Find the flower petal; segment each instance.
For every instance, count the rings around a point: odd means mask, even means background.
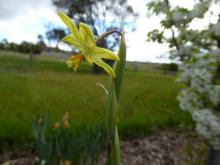
[[[113,77],[116,77],[113,69],[100,58],[93,57],[93,62],[104,69],[107,73]]]
[[[72,45],[76,48],[78,49],[82,48],[81,47],[79,42],[74,36],[70,35],[65,37],[61,40]]]
[[[78,39],[80,38],[79,32],[77,28],[77,27],[72,19],[68,17],[65,13],[61,12],[58,12],[58,14],[62,20],[66,25],[72,34]]]
[[[81,37],[84,42],[88,42],[87,43],[90,47],[95,46],[96,46],[96,44],[95,40],[94,35],[91,29],[87,24],[80,22],[79,27],[79,32]]]
[[[120,60],[118,56],[114,53],[111,51],[110,50],[98,47],[95,47],[93,54],[94,52],[94,56],[97,56],[98,58],[109,59],[113,60],[118,61]]]
[[[69,68],[73,68],[75,72],[80,65],[83,59],[83,55],[79,54],[76,55],[74,55],[69,58],[66,62],[66,63]]]
[[[91,55],[84,55],[85,59],[91,64],[93,63],[93,59]]]

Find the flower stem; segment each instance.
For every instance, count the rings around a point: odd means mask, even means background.
[[[114,33],[116,33],[120,35],[121,37],[122,35],[123,34],[119,31],[115,30],[110,30],[108,31],[100,36],[100,37],[97,38],[96,41],[97,44],[101,42],[102,42],[103,39],[108,36]]]
[[[108,99],[107,110],[106,119],[107,139],[107,165],[120,165],[120,146],[118,132],[117,126],[118,114],[118,108],[120,92],[123,79],[125,63],[126,61],[126,46],[125,41],[124,34],[120,33],[121,35],[121,39],[120,46],[118,54],[120,61],[115,64],[114,68],[116,76],[116,78],[111,78],[110,82]]]

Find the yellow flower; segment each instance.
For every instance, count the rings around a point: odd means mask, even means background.
[[[63,165],[72,165],[72,162],[68,160],[64,160],[63,163]]]
[[[83,60],[83,55],[79,54],[75,55],[74,55],[69,58],[66,62],[67,66],[70,68],[74,66],[74,71],[76,71],[76,70],[80,65]]]
[[[66,112],[62,119],[63,119],[63,124],[64,128],[69,128],[70,127],[69,120],[69,114],[70,113]]]
[[[54,122],[53,128],[56,129],[60,128],[60,124],[61,123],[57,122],[55,124]]]
[[[71,34],[63,38],[62,40],[72,45],[80,51],[80,54],[79,54],[75,56],[74,55],[67,60],[67,65],[74,68],[75,71],[79,66],[83,59],[83,57],[90,63],[94,63],[101,67],[109,74],[115,78],[115,74],[113,69],[107,64],[102,60],[104,59],[108,59],[112,60],[119,61],[119,57],[116,54],[109,50],[96,46],[96,43],[94,35],[90,27],[86,24],[80,22],[79,26],[79,30],[73,21],[66,15],[62,12],[57,13],[63,21],[71,32]]]

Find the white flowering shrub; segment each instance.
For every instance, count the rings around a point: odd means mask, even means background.
[[[206,12],[209,8],[210,1],[208,0],[204,1],[202,1],[194,6],[194,7],[191,13],[191,17],[193,18],[197,17],[198,18],[202,18]]]
[[[217,24],[212,25],[209,31],[211,32],[209,33],[212,33],[217,36],[220,36],[220,22],[215,23]]]
[[[161,26],[160,30],[154,29],[147,34],[150,41],[166,43],[169,45],[170,51],[170,58],[184,63],[179,68],[182,73],[179,79],[179,81],[186,84],[186,88],[182,90],[178,97],[181,109],[190,112],[194,121],[195,121],[197,130],[201,135],[210,140],[211,144],[211,148],[220,149],[220,80],[216,81],[217,73],[217,66],[218,68],[218,78],[220,75],[220,23],[219,10],[212,10],[219,5],[220,0],[200,0],[194,1],[194,6],[190,9],[183,6],[176,6],[172,4],[171,0],[153,0],[147,4],[148,9],[153,15],[160,16],[160,22]],[[209,24],[196,28],[195,28],[193,24],[198,22],[198,26],[200,21],[205,21]],[[207,22],[207,17],[209,17],[209,22]]]
[[[182,12],[178,11],[174,11],[172,14],[172,18],[174,22],[178,24],[179,23],[180,23],[186,19],[187,19],[187,16]]]
[[[209,139],[214,148],[220,149],[220,111],[219,107],[220,99],[220,87],[219,83],[215,81],[216,70],[219,63],[219,54],[215,51],[207,53],[203,53],[192,55],[191,59],[187,62],[183,63],[180,67],[181,73],[179,80],[180,82],[184,83],[188,86],[181,91],[178,97],[180,104],[180,108],[191,113],[194,121],[196,122],[196,128],[198,132],[206,138]]]
[[[170,58],[173,59],[180,59],[181,57],[185,60],[189,59],[190,58],[192,53],[198,51],[199,48],[196,46],[192,46],[182,45],[184,46],[179,46],[179,48],[177,51],[176,49],[170,50]]]

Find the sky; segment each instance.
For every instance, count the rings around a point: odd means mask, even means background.
[[[0,2],[0,40],[6,38],[10,42],[21,42],[25,40],[32,42],[37,42],[37,34],[45,34],[50,23],[54,25],[66,28],[56,13],[56,8],[52,4],[50,0],[19,0],[19,4],[17,0],[8,0]],[[127,60],[130,61],[153,62],[171,62],[166,58],[161,58],[161,56],[167,55],[169,50],[166,44],[151,43],[146,41],[147,39],[147,33],[151,30],[155,28],[160,28],[159,19],[155,17],[147,18],[147,10],[146,3],[150,0],[128,0],[128,4],[132,6],[135,12],[139,13],[139,16],[136,21],[136,31],[132,32],[126,33],[126,39],[128,44],[127,53]],[[193,6],[192,5],[193,0],[187,0],[183,1],[179,0],[174,3],[187,7]]]

